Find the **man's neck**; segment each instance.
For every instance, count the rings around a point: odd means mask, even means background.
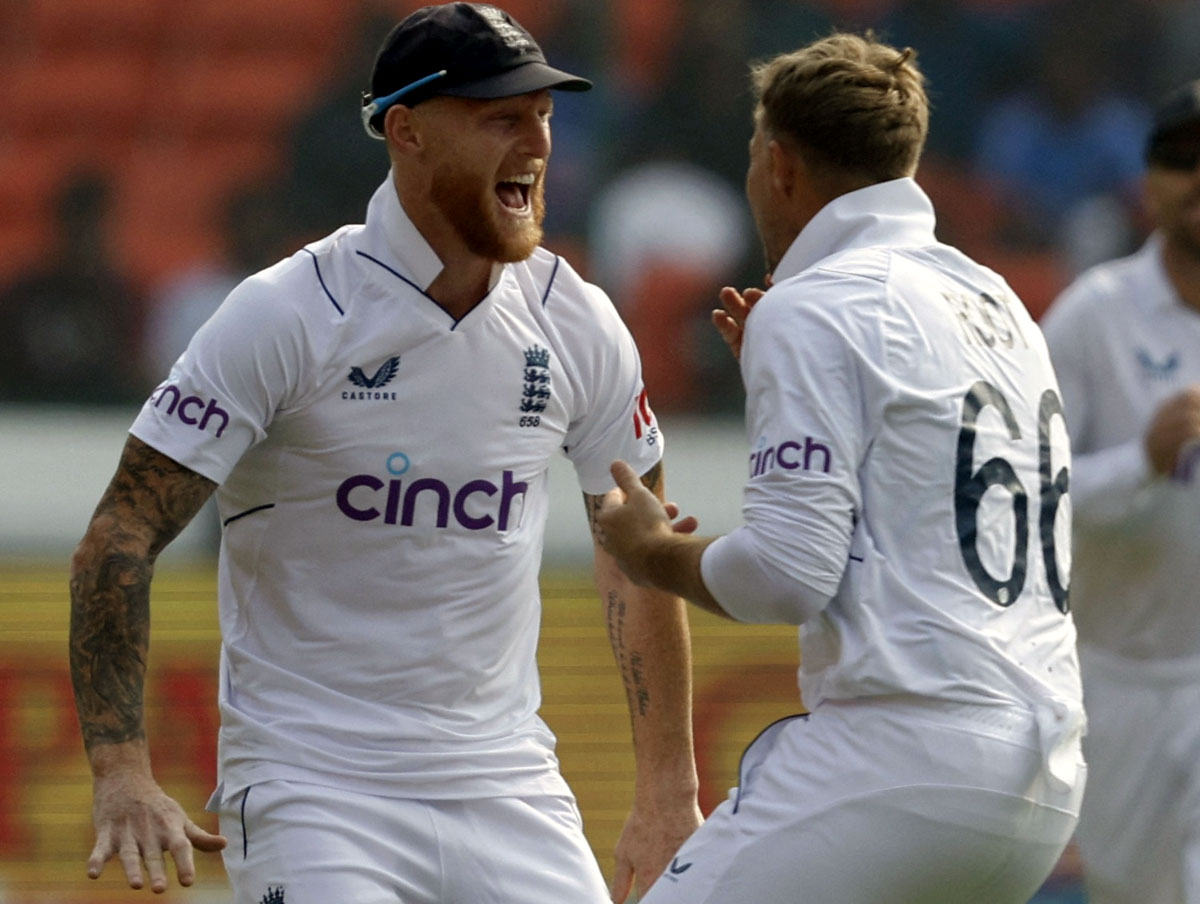
[[[442,271],[424,291],[457,320],[466,315],[485,297],[490,288],[494,262],[471,252],[454,228],[427,198],[412,191],[408,200],[398,184],[398,196],[405,213],[441,261]]]
[[[467,253],[457,254],[442,254],[443,270],[425,292],[458,321],[468,313],[488,294],[494,263]]]
[[[1163,246],[1163,262],[1169,280],[1184,304],[1200,313],[1200,255],[1192,249],[1172,240],[1168,237]]]

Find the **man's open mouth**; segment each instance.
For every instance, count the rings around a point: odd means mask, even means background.
[[[522,212],[528,209],[531,188],[535,180],[534,174],[522,174],[500,181],[495,188],[497,196],[504,207],[515,212]]]

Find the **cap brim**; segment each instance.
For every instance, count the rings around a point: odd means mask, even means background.
[[[590,90],[593,86],[591,81],[554,68],[539,62],[529,62],[509,70],[461,85],[449,86],[437,92],[444,95],[478,99],[494,99],[519,95],[546,89],[573,91],[580,92]]]

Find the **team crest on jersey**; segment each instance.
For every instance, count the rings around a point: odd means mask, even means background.
[[[356,387],[360,387],[360,391],[345,390],[342,394],[342,399],[369,400],[396,400],[396,392],[380,391],[395,378],[399,370],[400,356],[395,354],[382,363],[369,377],[361,366],[352,366],[346,379]]]
[[[283,886],[273,887],[268,888],[261,900],[260,904],[285,904],[284,890]]]
[[[1172,352],[1160,361],[1155,359],[1147,350],[1139,348],[1136,353],[1137,359],[1142,368],[1143,374],[1151,380],[1160,381],[1170,380],[1174,377],[1179,367],[1180,361],[1179,352]]]
[[[531,416],[540,415],[546,408],[551,395],[550,352],[536,344],[524,350],[523,386],[519,409],[522,415]],[[535,425],[530,417],[521,417],[522,425]]]

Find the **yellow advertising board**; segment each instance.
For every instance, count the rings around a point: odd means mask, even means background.
[[[96,881],[86,878],[85,864],[92,841],[89,777],[75,717],[67,661],[68,596],[66,562],[50,567],[11,565],[0,569],[0,805],[0,904],[95,904],[145,899],[128,890],[115,863]],[[578,797],[588,836],[606,872],[632,793],[633,764],[624,694],[609,649],[601,607],[586,572],[551,572],[543,576],[544,616],[539,656],[544,695],[543,716],[558,736],[561,766]],[[215,782],[217,631],[214,568],[206,566],[168,568],[156,575],[153,595],[151,647],[146,693],[148,730],[157,780],[204,826],[215,829],[215,818],[202,810]],[[770,721],[800,709],[794,680],[797,660],[794,628],[734,625],[692,610],[697,750],[703,807],[709,811],[735,782],[741,749]],[[198,882],[190,891],[173,888],[155,901],[224,904],[230,900],[219,856],[198,855]]]

